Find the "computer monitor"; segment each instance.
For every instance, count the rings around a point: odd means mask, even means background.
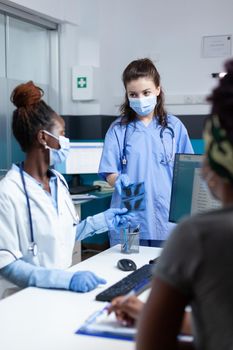
[[[201,171],[203,155],[193,154],[176,154],[175,158],[172,187],[170,207],[169,217],[169,221],[177,223],[185,216],[194,214],[221,207],[220,202],[213,197],[201,175]]]
[[[57,170],[63,174],[94,174],[98,173],[98,170],[101,157],[103,148],[103,142],[89,141],[82,142],[70,142],[70,149],[69,154],[65,162],[56,166],[56,170]]]

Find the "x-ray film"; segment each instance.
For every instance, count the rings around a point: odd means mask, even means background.
[[[122,187],[122,200],[124,200],[130,198],[134,198],[138,196],[144,195],[145,191],[145,189],[144,182],[140,182],[142,183],[138,183],[130,184],[130,185],[126,187]]]
[[[129,212],[130,211],[141,211],[145,210],[145,191],[144,182],[140,183],[134,184],[122,188],[122,206],[127,208]]]
[[[127,208],[129,212],[130,211],[141,211],[145,210],[145,201],[144,194],[143,196],[135,198],[128,199],[124,200],[122,200],[123,206]]]

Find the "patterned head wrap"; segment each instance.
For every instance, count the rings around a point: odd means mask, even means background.
[[[225,129],[223,129],[220,123],[219,116],[215,115],[208,119],[205,126],[203,135],[205,143],[205,149],[206,155],[208,159],[209,164],[213,171],[214,171],[220,176],[224,178],[233,183],[233,144],[230,142]]]

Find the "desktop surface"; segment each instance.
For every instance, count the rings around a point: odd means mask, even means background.
[[[116,266],[118,260],[126,256],[120,252],[120,244],[101,253],[78,264],[69,269],[74,272],[80,270],[90,270],[107,280],[107,284],[99,286],[98,288],[88,293],[77,293],[59,290],[53,290],[38,288],[27,288],[20,292],[12,296],[0,301],[0,318],[1,340],[1,348],[5,350],[11,350],[15,348],[18,350],[30,350],[33,346],[33,350],[50,349],[62,350],[67,349],[72,350],[83,349],[94,350],[98,349],[105,350],[133,350],[135,346],[134,342],[79,335],[75,335],[75,331],[81,327],[83,323],[93,312],[97,311],[103,307],[103,303],[95,301],[95,297],[98,293],[130,273],[119,270]],[[131,254],[130,258],[135,261],[138,267],[148,263],[150,259],[153,259],[159,255],[162,249],[149,247],[140,247],[140,254]]]

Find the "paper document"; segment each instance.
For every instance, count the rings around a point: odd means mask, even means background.
[[[119,339],[128,340],[133,340],[136,334],[136,327],[129,327],[121,325],[117,320],[114,313],[108,315],[106,305],[104,308],[96,312],[87,319],[81,328],[76,331],[76,334],[88,335]]]
[[[195,214],[203,212],[207,210],[208,209],[217,209],[221,207],[221,203],[212,196],[211,192],[210,192],[206,183],[203,179],[201,175],[201,169],[197,168],[194,173],[193,192],[192,197],[191,210],[191,214]]]
[[[97,196],[88,194],[74,194],[76,195],[71,195],[72,200],[75,201],[82,200],[93,199],[98,198]]]
[[[75,332],[76,334],[102,337],[118,339],[131,341],[135,339],[137,331],[137,327],[132,327],[124,326],[118,322],[113,311],[109,316],[107,312],[107,308],[108,304],[103,309],[99,310],[90,316],[81,327]],[[186,335],[180,334],[177,339],[187,342],[193,342],[193,335]]]

